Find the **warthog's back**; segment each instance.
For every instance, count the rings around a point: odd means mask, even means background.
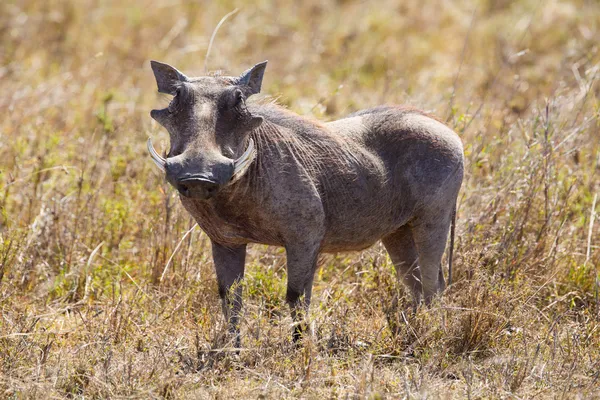
[[[305,119],[273,106],[260,110],[267,120],[274,124],[274,131],[268,133],[270,141],[277,143],[276,149],[264,155],[270,168],[285,174],[302,175],[304,191],[314,190],[323,208],[325,230],[322,251],[336,251],[359,250],[372,245],[384,235],[394,231],[411,219],[423,202],[439,201],[438,195],[449,185],[455,186],[457,191],[462,179],[462,145],[457,135],[443,124],[416,110],[388,107],[365,110],[331,123],[323,124]],[[281,157],[282,147],[291,146],[292,157]],[[283,163],[298,165],[287,171],[280,169]],[[449,190],[448,201],[454,201],[451,197],[455,190]]]
[[[423,203],[443,202],[448,204],[454,201],[462,179],[463,167],[462,144],[457,135],[442,123],[418,111],[393,107],[381,107],[374,109],[361,111],[346,118],[326,124],[329,131],[351,142],[361,166],[356,167],[357,173],[354,177],[346,175],[342,185],[347,195],[327,199],[328,229],[324,246],[326,250],[352,250],[370,246],[384,235],[395,231],[416,215]]]

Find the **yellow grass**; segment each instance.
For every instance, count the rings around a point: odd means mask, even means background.
[[[600,85],[600,4],[593,0],[326,1],[278,2],[263,0],[248,2],[5,0],[0,3],[0,398],[555,398],[598,398],[600,391],[600,303],[598,296],[600,253],[600,201]],[[466,175],[459,205],[454,283],[434,305],[412,312],[403,287],[397,287],[389,259],[380,245],[361,253],[324,257],[315,285],[311,318],[314,335],[297,348],[290,343],[291,321],[284,299],[285,261],[283,250],[256,245],[249,250],[242,331],[244,347],[238,356],[223,348],[223,323],[207,237],[196,228],[182,240],[193,225],[174,192],[156,172],[144,148],[149,134],[163,150],[168,144],[168,135],[149,118],[149,110],[169,101],[157,93],[148,60],[166,61],[190,75],[204,74],[205,55],[213,29],[221,17],[239,7],[218,31],[207,66],[236,75],[254,63],[269,59],[263,90],[296,112],[330,120],[355,110],[385,103],[409,104],[435,113],[458,132],[465,143]],[[398,308],[389,306],[399,293]]]

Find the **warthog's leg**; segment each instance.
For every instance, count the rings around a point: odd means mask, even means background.
[[[382,238],[382,241],[395,267],[398,279],[401,279],[411,292],[417,305],[420,302],[422,293],[421,277],[418,265],[418,255],[416,247],[413,240],[412,232],[409,226],[406,224],[393,233]]]
[[[288,278],[286,300],[290,307],[293,320],[295,324],[292,337],[294,342],[298,341],[306,327],[306,320],[311,298],[313,279],[317,264],[317,260],[319,252],[319,243],[311,243],[309,244],[296,244],[286,247]]]
[[[215,266],[218,284],[219,292],[222,302],[223,312],[228,323],[229,332],[235,336],[235,346],[240,347],[241,343],[239,327],[240,316],[242,305],[242,290],[241,283],[244,273],[246,250],[246,245],[234,247],[226,247],[213,242],[212,243],[213,260]]]
[[[444,290],[445,286],[441,263],[451,223],[452,215],[452,211],[449,207],[449,212],[446,210],[438,210],[434,213],[423,218],[418,219],[412,223],[412,228],[413,236],[419,257],[419,264],[424,297],[426,304],[430,303],[434,295]]]

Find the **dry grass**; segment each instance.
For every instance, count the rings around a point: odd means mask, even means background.
[[[0,398],[426,398],[592,398],[600,393],[600,303],[598,297],[600,221],[592,216],[600,207],[600,174],[599,71],[600,7],[595,0],[445,1],[440,0],[361,2],[353,1],[241,2],[119,1],[63,1],[7,0],[0,3],[0,334]],[[207,238],[195,229],[181,243],[161,281],[166,263],[193,222],[180,206],[174,191],[156,174],[144,148],[147,135],[160,138],[164,148],[168,136],[150,121],[148,111],[167,100],[157,96],[148,60],[164,60],[189,73],[201,74],[212,29],[223,15],[241,7],[219,30],[208,67],[236,73],[265,58],[270,61],[263,88],[295,111],[328,119],[380,103],[408,103],[434,112],[460,133],[466,145],[467,173],[460,203],[454,284],[435,305],[411,313],[403,288],[396,287],[390,262],[380,245],[360,254],[325,256],[316,283],[311,317],[315,333],[300,349],[290,344],[290,320],[284,300],[285,260],[282,250],[253,245],[250,250],[241,355],[219,350],[223,325]],[[398,290],[401,299],[397,308],[389,307]]]

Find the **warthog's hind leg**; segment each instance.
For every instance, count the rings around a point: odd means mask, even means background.
[[[395,267],[398,280],[402,280],[412,293],[416,305],[420,302],[422,293],[421,275],[418,264],[418,253],[412,235],[412,231],[408,225],[404,225],[396,231],[382,238],[382,241]]]
[[[445,286],[441,262],[446,247],[446,243],[452,219],[452,209],[448,212],[439,210],[439,213],[433,213],[429,216],[418,219],[411,224],[414,240],[419,257],[419,262],[424,299],[428,305],[434,296],[444,290]]]
[[[230,334],[234,335],[235,343],[235,347],[239,348],[241,344],[240,332],[239,327],[242,304],[242,289],[241,282],[244,275],[244,271],[246,251],[246,245],[234,247],[228,247],[212,242],[213,259],[217,277],[219,292],[222,302],[223,312],[227,321]]]

